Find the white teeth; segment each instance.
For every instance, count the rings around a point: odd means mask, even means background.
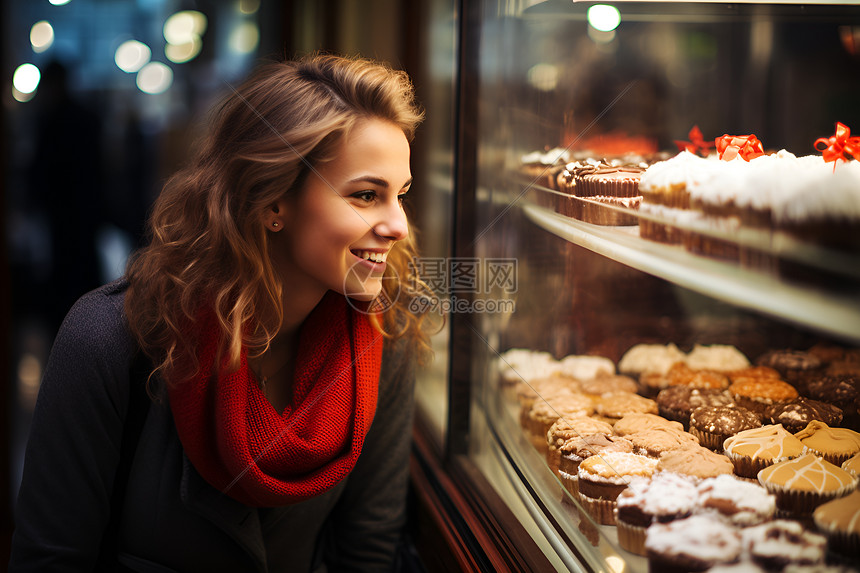
[[[387,257],[387,253],[382,253],[367,251],[355,251],[356,255],[364,259],[377,263],[384,263]]]

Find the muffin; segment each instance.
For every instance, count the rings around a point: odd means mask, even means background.
[[[786,349],[770,350],[756,359],[757,365],[770,367],[778,371],[783,379],[796,387],[800,392],[806,394],[806,382],[822,370],[823,363],[819,357],[812,353],[798,350]]]
[[[738,404],[762,416],[766,408],[774,404],[790,401],[798,397],[798,391],[791,385],[781,380],[758,378],[737,378],[729,387],[729,392]]]
[[[686,363],[691,369],[698,370],[704,370],[724,373],[741,369],[750,366],[749,359],[735,347],[730,345],[702,345],[696,344],[686,358]]]
[[[611,434],[613,430],[611,424],[586,416],[568,418],[559,418],[551,425],[546,435],[547,447],[547,462],[554,473],[559,469],[559,448],[567,441],[574,438],[595,434]]]
[[[636,453],[653,457],[659,457],[663,453],[671,450],[696,447],[700,447],[696,437],[687,432],[673,428],[653,428],[655,429],[646,430],[629,434],[625,437],[633,443]]]
[[[814,510],[813,517],[814,523],[819,532],[825,535],[828,540],[828,545],[831,551],[856,558],[860,553],[860,490],[856,490],[847,496],[822,504]]]
[[[639,555],[646,555],[644,544],[646,531],[652,522],[665,523],[690,516],[697,502],[698,494],[696,487],[692,481],[682,476],[667,472],[657,472],[650,479],[633,477],[628,488],[619,495],[616,504],[616,521],[619,544],[622,548]]]
[[[722,475],[733,475],[733,465],[727,457],[697,445],[693,447],[679,448],[663,452],[659,458],[658,471],[674,472],[680,474],[699,479],[710,478]]]
[[[631,393],[635,394],[638,390],[638,386],[635,380],[628,376],[622,375],[602,375],[590,379],[584,380],[580,383],[581,391],[586,394],[594,396],[600,396],[611,393],[620,392]]]
[[[592,399],[581,393],[570,393],[537,400],[532,405],[525,420],[526,429],[533,443],[538,450],[545,454],[547,449],[547,433],[551,426],[560,418],[566,419],[587,416],[593,413]]]
[[[683,573],[704,571],[718,564],[736,562],[741,555],[742,543],[740,530],[715,517],[703,515],[694,515],[685,519],[676,520],[665,524],[655,522],[646,531],[645,548],[649,563],[649,571],[656,573]]]
[[[782,571],[787,565],[806,565],[823,564],[826,553],[826,540],[823,536],[806,530],[799,522],[781,519],[742,529],[743,546],[750,560],[769,571]]]
[[[617,435],[625,436],[634,433],[659,428],[673,428],[682,431],[683,427],[681,423],[675,421],[671,421],[656,414],[642,413],[634,413],[626,415],[615,423],[612,428]]]
[[[772,424],[782,424],[790,433],[796,433],[806,427],[808,423],[814,420],[820,421],[830,426],[838,426],[842,419],[842,411],[837,407],[827,403],[809,399],[801,396],[790,401],[769,406],[764,413],[764,420]]]
[[[760,524],[772,519],[776,510],[775,497],[760,485],[739,479],[729,475],[723,475],[703,480],[698,486],[699,497],[696,511],[702,513],[718,513],[722,518],[739,527],[746,527]]]
[[[819,457],[811,453],[805,453],[799,457],[774,464],[761,470],[758,475],[758,480],[767,490],[775,495],[777,508],[787,515],[803,517],[811,515],[816,507],[826,502],[850,494],[856,487],[856,481],[849,473]]]
[[[852,374],[843,374],[841,375],[829,375],[810,381],[807,385],[807,394],[810,398],[832,404],[847,412],[851,411],[852,407],[856,410],[856,403],[860,395],[860,377]]]
[[[598,523],[606,525],[615,525],[614,511],[617,498],[634,476],[649,477],[655,472],[657,460],[633,453],[609,452],[587,458],[580,463],[577,472],[580,503],[589,515]]]
[[[811,422],[803,429],[795,434],[796,438],[800,440],[808,450],[822,457],[833,464],[839,466],[856,454],[860,453],[860,433],[846,428],[832,428],[823,422],[817,421]]]
[[[558,473],[561,483],[574,497],[578,496],[578,468],[582,461],[594,455],[602,455],[608,452],[616,452],[633,453],[633,444],[624,437],[612,435],[611,432],[594,434],[572,438],[559,447],[559,460]]]
[[[781,379],[782,376],[780,372],[770,367],[758,365],[759,366],[749,366],[728,372],[727,375],[732,382],[734,382],[736,378],[754,378],[777,379]]]
[[[685,363],[679,363],[674,365],[667,374],[668,386],[684,386],[692,388],[702,388],[724,390],[729,387],[729,380],[727,376],[716,371],[710,370],[695,369],[691,368]]]
[[[616,374],[616,367],[614,362],[608,358],[602,356],[588,355],[567,355],[559,361],[559,365],[560,371],[579,380],[586,380],[601,376],[610,376]]]
[[[632,413],[643,413],[658,414],[658,409],[656,403],[652,400],[638,395],[625,392],[616,392],[605,394],[596,400],[594,404],[595,413],[611,420],[619,420],[625,416]]]
[[[742,477],[751,478],[757,478],[759,471],[773,464],[800,456],[805,449],[802,443],[780,425],[769,425],[742,431],[726,439],[724,443],[724,451],[734,465],[736,474]]]
[[[734,400],[726,392],[716,389],[705,389],[682,386],[671,386],[660,391],[655,399],[660,415],[668,419],[680,422],[686,429],[689,425],[689,418],[692,411],[700,406],[730,406],[734,404]]]
[[[696,437],[701,445],[717,452],[722,452],[724,443],[726,439],[743,431],[760,427],[761,423],[757,415],[743,407],[737,406],[702,406],[694,410],[690,416],[689,432]]]
[[[622,357],[618,363],[618,369],[620,373],[628,375],[637,379],[640,387],[640,392],[646,396],[654,396],[662,388],[667,386],[668,382],[665,378],[666,374],[675,363],[684,362],[687,355],[674,344],[670,343],[665,345],[659,344],[637,344],[630,348]]]

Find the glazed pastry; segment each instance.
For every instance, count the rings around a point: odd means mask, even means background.
[[[810,516],[816,507],[833,499],[848,495],[856,488],[856,480],[846,471],[811,453],[805,453],[799,457],[774,464],[760,471],[758,475],[759,482],[770,492],[775,495],[778,509],[789,515],[796,516]]]
[[[827,536],[829,548],[833,551],[840,553],[846,556],[856,558],[860,553],[860,490],[856,490],[849,495],[823,504],[816,508],[813,514],[813,520],[818,530]]]
[[[817,421],[810,422],[804,429],[794,434],[808,450],[824,458],[832,464],[839,466],[853,456],[860,453],[860,433],[846,428],[832,428],[823,422]]]
[[[848,472],[852,475],[857,479],[860,479],[860,453],[852,457],[841,465],[842,469]]]
[[[737,475],[749,478],[756,478],[759,471],[775,463],[800,456],[805,449],[802,443],[780,425],[769,425],[764,427],[746,430],[726,439],[724,443],[724,452],[732,461]]]

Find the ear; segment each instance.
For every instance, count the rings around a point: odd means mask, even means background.
[[[287,203],[284,199],[280,199],[272,204],[266,211],[263,218],[263,225],[269,230],[273,232],[278,232],[284,228],[286,219],[288,214],[288,207]]]

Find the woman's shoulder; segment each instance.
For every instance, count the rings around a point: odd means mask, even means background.
[[[83,295],[72,307],[66,316],[58,334],[58,340],[70,340],[96,348],[110,347],[115,349],[119,346],[131,349],[131,336],[124,318],[124,299],[128,283],[123,279],[118,279]]]

